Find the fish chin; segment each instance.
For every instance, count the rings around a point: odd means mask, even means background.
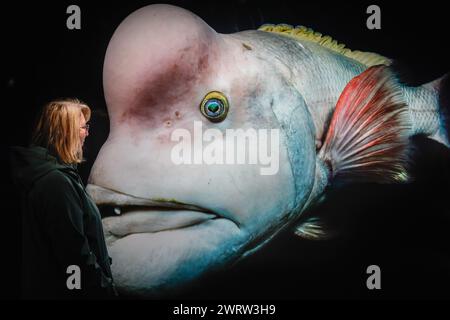
[[[194,280],[200,277],[207,271],[212,271],[233,261],[241,255],[241,251],[248,239],[248,235],[238,228],[236,224],[227,219],[220,218],[208,220],[199,224],[183,228],[152,233],[139,233],[131,234],[113,241],[109,246],[109,253],[113,258],[112,270],[115,281],[120,284],[119,290],[124,294],[134,296],[158,297],[166,295],[176,289],[181,289]]]

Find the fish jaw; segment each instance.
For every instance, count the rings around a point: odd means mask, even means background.
[[[121,208],[121,214],[114,217],[107,217],[102,220],[109,253],[113,260],[112,268],[113,276],[120,292],[127,295],[150,297],[160,297],[176,292],[205,273],[232,262],[237,252],[241,252],[248,236],[234,221],[224,218],[210,210],[198,206],[185,204],[177,201],[160,199],[152,200],[132,196],[111,190],[88,184],[87,189],[91,196],[101,204],[112,204],[117,208]]]
[[[247,246],[256,236],[239,227],[232,219],[222,218],[218,215],[192,218],[194,211],[165,211],[158,213],[160,220],[150,216],[151,212],[141,212],[141,220],[134,216],[127,217],[128,213],[122,218],[129,218],[130,225],[125,225],[125,233],[120,228],[124,229],[123,221],[114,221],[120,217],[109,217],[103,219],[103,226],[109,254],[112,258],[112,272],[117,286],[120,292],[126,295],[149,297],[164,297],[184,289],[210,272],[224,268],[253,248]],[[182,219],[192,221],[168,221],[176,215]],[[148,230],[143,229],[145,223],[150,226]],[[137,223],[140,229],[132,226]],[[149,214],[148,220],[144,215]]]

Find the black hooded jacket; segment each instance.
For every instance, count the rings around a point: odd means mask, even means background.
[[[115,295],[110,266],[111,261],[107,251],[99,211],[91,198],[86,192],[75,165],[63,164],[45,148],[37,146],[11,148],[11,175],[19,194],[22,217],[22,244],[21,281],[23,298],[43,299],[50,298],[107,298]],[[74,265],[79,267],[81,289],[73,288],[76,282]]]

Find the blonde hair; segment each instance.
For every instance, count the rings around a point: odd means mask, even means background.
[[[36,125],[32,135],[32,143],[36,145],[44,147],[55,153],[63,163],[70,164],[79,163],[83,161],[83,153],[80,138],[80,115],[82,114],[87,122],[90,119],[91,113],[90,107],[77,99],[61,99],[47,103],[40,114]]]

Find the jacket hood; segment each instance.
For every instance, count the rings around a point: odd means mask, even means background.
[[[74,171],[76,167],[75,165],[62,164],[58,160],[56,156],[51,153],[48,149],[38,146],[32,146],[28,147],[10,147],[10,159],[11,177],[14,184],[18,187],[27,190],[32,186],[34,182],[48,173],[53,170]]]

